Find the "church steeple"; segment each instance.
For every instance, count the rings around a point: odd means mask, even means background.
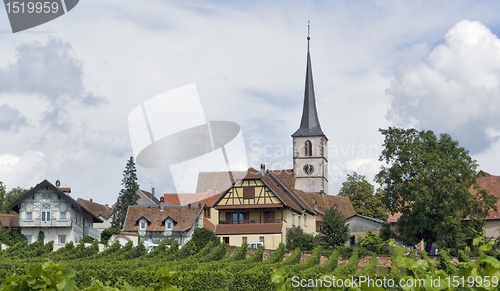
[[[295,189],[301,190],[305,192],[322,193],[328,194],[328,140],[322,131],[320,125],[316,106],[313,82],[311,60],[309,46],[310,37],[309,36],[309,25],[308,28],[308,41],[307,62],[305,88],[304,97],[303,112],[300,127],[293,135],[293,164],[295,179]]]
[[[310,55],[309,44],[310,37],[309,34],[309,26],[308,28],[308,35],[307,39],[308,43],[307,59],[306,74],[305,87],[303,109],[301,123],[299,129],[291,136],[294,137],[325,136],[321,129],[317,112],[316,106],[314,89],[313,82],[311,59]]]

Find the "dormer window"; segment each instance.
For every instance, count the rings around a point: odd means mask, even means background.
[[[166,225],[166,229],[168,230],[172,230],[173,225],[171,221],[167,221]]]
[[[140,224],[140,228],[141,230],[145,230],[146,228],[146,222],[145,221],[141,221]]]

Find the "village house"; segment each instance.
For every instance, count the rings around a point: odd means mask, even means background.
[[[92,198],[90,200],[86,200],[78,197],[77,202],[85,208],[96,216],[100,218],[103,222],[94,222],[93,227],[101,233],[105,229],[111,227],[113,209],[106,204],[104,205],[94,202]]]
[[[199,204],[175,205],[164,205],[163,196],[160,200],[160,205],[132,205],[128,207],[127,213],[124,224],[123,232],[138,233],[141,241],[145,241],[157,243],[164,239],[174,240],[182,245],[189,241],[192,237],[194,229],[203,227],[203,205]]]
[[[84,236],[88,235],[95,239],[100,239],[100,232],[93,228],[93,222],[102,223],[103,221],[98,217],[81,205],[70,196],[71,189],[60,187],[60,182],[56,180],[56,187],[48,181],[44,180],[14,202],[9,207],[9,209],[19,213],[19,226],[23,235],[25,235],[30,243],[36,240],[39,232],[43,231],[45,237],[44,242],[54,241],[57,244],[65,244],[70,241],[77,244]]]

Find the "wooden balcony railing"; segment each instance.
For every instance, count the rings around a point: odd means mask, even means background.
[[[244,220],[240,221],[234,220],[219,220],[219,224],[250,224],[269,223],[281,223],[284,221],[281,219],[263,219],[261,223],[259,220]]]

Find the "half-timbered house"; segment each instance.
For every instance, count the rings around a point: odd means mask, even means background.
[[[88,235],[95,239],[100,239],[100,233],[92,227],[94,222],[103,222],[103,221],[77,202],[71,197],[69,188],[61,188],[58,180],[55,186],[48,181],[44,180],[14,202],[9,207],[9,209],[19,213],[19,225],[22,234],[28,238],[28,243],[37,239],[39,232],[43,231],[45,237],[44,242],[54,241],[57,244],[65,244],[70,241],[77,243],[85,236]]]

